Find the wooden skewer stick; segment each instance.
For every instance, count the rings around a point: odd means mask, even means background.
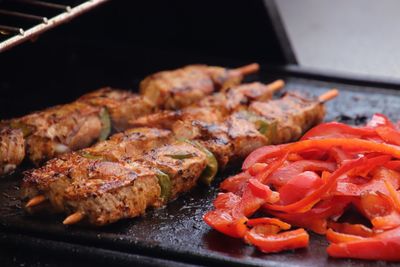
[[[27,208],[28,208],[39,205],[40,204],[45,201],[46,201],[46,197],[43,195],[40,195],[36,196],[29,200],[25,206]]]
[[[82,220],[84,217],[84,213],[77,211],[79,212],[76,212],[70,215],[66,218],[65,219],[63,222],[64,225],[68,225],[75,224]]]
[[[336,89],[332,89],[324,93],[318,97],[319,102],[324,103],[331,100],[335,98],[339,95],[339,91]]]
[[[271,90],[274,92],[281,90],[285,85],[285,82],[282,80],[277,80],[267,85],[271,88]]]
[[[246,75],[254,73],[258,71],[260,67],[258,63],[254,63],[247,65],[234,69],[239,72],[243,75]]]

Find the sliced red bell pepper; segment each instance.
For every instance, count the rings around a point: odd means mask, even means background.
[[[385,186],[385,181],[389,181],[396,190],[400,185],[400,173],[383,167],[379,167],[374,170],[374,173],[371,180],[370,176],[366,178],[356,177],[345,177],[339,180],[335,189],[333,190],[332,194],[335,195],[361,196],[363,193],[370,192],[380,192],[389,195],[389,192],[386,185]]]
[[[203,216],[203,220],[211,227],[217,230],[222,233],[235,238],[241,238],[247,233],[248,229],[246,225],[247,217],[235,218],[227,211],[217,209],[207,213]]]
[[[384,126],[380,126],[382,127],[377,127],[376,130],[377,133],[385,142],[396,145],[400,145],[400,133],[396,130],[390,127]]]
[[[249,168],[248,170],[226,179],[221,183],[220,188],[223,190],[236,193],[240,193],[243,189],[246,184],[251,178],[255,178],[263,184],[268,177],[268,176],[277,169],[282,166],[282,165],[286,159],[287,153],[282,156],[273,162],[272,162],[265,167],[258,173],[254,176],[252,176]]]
[[[275,195],[272,200],[270,198],[273,193],[277,193],[272,191],[269,187],[269,186],[263,184],[256,179],[252,178],[254,179],[250,179],[248,183],[249,188],[252,192],[253,195],[257,197],[265,200],[270,203],[273,203],[280,199],[278,194],[277,199]]]
[[[248,231],[244,237],[246,242],[255,246],[265,253],[278,252],[285,250],[303,248],[308,246],[309,240],[309,236],[304,229],[300,228],[300,229],[278,233],[279,234],[265,235],[260,234],[253,230]]]
[[[357,154],[356,156],[355,153],[349,153],[343,150],[338,147],[334,147],[329,150],[329,154],[331,158],[333,158],[336,162],[336,163],[340,165],[343,161],[357,158]]]
[[[301,141],[285,145],[264,147],[255,151],[247,158],[242,167],[244,172],[225,181],[220,187],[230,192],[218,195],[214,203],[216,210],[205,215],[206,222],[219,231],[234,237],[240,237],[267,253],[306,246],[308,242],[308,234],[302,229],[285,232],[279,232],[290,228],[288,223],[301,227],[305,227],[321,234],[325,234],[332,243],[327,250],[330,255],[336,257],[349,257],[367,259],[400,260],[397,252],[400,248],[400,155],[400,133],[397,127],[381,114],[376,114],[366,127],[353,127],[338,123],[329,123],[318,126],[308,132]],[[342,215],[349,205],[353,205],[373,225],[372,229],[360,224],[340,223],[336,222]],[[262,207],[270,214],[285,221],[273,218],[265,218],[247,219]],[[279,204],[272,204],[279,198]]]
[[[282,154],[282,149],[287,146],[285,143],[284,145],[280,145],[266,146],[259,148],[253,151],[245,160],[242,165],[242,170],[246,170],[252,166],[256,163],[259,163],[264,162],[268,159],[276,157]]]
[[[312,205],[319,201],[323,195],[331,189],[335,184],[338,178],[354,168],[366,164],[368,164],[368,160],[364,157],[358,159],[349,161],[344,164],[334,172],[332,174],[327,180],[325,184],[304,198],[296,202],[292,203],[288,205],[277,205],[273,204],[271,205],[267,205],[267,208],[272,210],[288,212],[304,212],[310,209]]]
[[[244,216],[248,217],[252,215],[263,205],[269,201],[268,197],[266,198],[262,198],[257,196],[258,192],[255,194],[251,188],[252,187],[249,182],[245,188],[241,197],[241,199],[239,203],[234,207],[232,211],[232,215],[235,217],[239,217]]]
[[[222,193],[218,194],[217,198],[215,199],[213,203],[215,208],[217,209],[224,210],[231,210],[240,202],[241,198],[237,195],[230,192],[226,193]]]
[[[267,182],[269,184],[271,184],[278,188],[284,185],[293,178],[302,173],[306,171],[326,171],[333,172],[336,168],[336,163],[332,162],[328,162],[317,160],[301,160],[299,161],[293,162],[285,165],[281,167],[274,172],[268,177]]]
[[[371,223],[375,229],[382,230],[392,229],[400,226],[400,214],[395,210],[389,197],[381,192],[369,192],[367,191],[361,195],[358,201],[353,201],[358,210],[371,221]]]
[[[393,203],[394,208],[398,211],[396,212],[400,212],[400,196],[396,189],[393,185],[389,180],[384,180],[385,185],[387,189],[389,192],[389,194]]]
[[[373,237],[363,238],[359,240],[341,243],[331,243],[327,249],[328,254],[332,257],[341,258],[347,258],[360,259],[375,260],[396,261],[400,261],[400,227],[384,232]]]
[[[372,117],[370,121],[367,123],[366,128],[376,128],[380,127],[385,126],[395,129],[395,127],[393,123],[384,115],[379,113],[375,113]]]
[[[337,217],[341,215],[344,211],[347,206],[352,202],[352,197],[341,196],[339,197],[333,197],[323,200],[317,204],[310,210],[306,212],[302,213],[288,213],[278,212],[272,211],[267,209],[267,212],[291,224],[299,227],[303,227],[311,230],[319,234],[325,234],[327,229],[327,223],[330,218]]]
[[[230,177],[226,179],[220,184],[220,188],[225,191],[237,193],[241,192],[248,181],[248,180],[252,178],[252,176],[247,170],[236,175]]]
[[[250,219],[248,220],[247,225],[250,226],[254,226],[262,224],[275,225],[279,227],[279,228],[283,230],[287,230],[291,228],[291,225],[280,220],[276,218],[261,217],[263,218]]]
[[[400,160],[392,160],[388,162],[383,166],[389,169],[395,170],[396,171],[400,171]]]
[[[377,135],[375,130],[367,128],[353,127],[342,123],[334,122],[327,122],[329,123],[324,123],[317,126],[308,131],[301,139],[302,140],[314,139],[331,138],[355,138],[374,137]]]
[[[360,224],[340,223],[339,223],[332,221],[328,222],[328,227],[333,229],[334,231],[342,233],[351,235],[355,235],[363,237],[371,237],[374,233],[372,229],[367,227],[364,225]]]
[[[326,233],[326,236],[327,240],[333,243],[343,243],[361,240],[364,238],[353,234],[342,233],[336,232],[331,229],[328,229]]]
[[[307,171],[302,173],[301,173],[286,182],[283,186],[279,188],[280,200],[280,205],[287,205],[298,201],[307,196],[314,191],[321,187],[324,183],[320,176],[314,172]]]

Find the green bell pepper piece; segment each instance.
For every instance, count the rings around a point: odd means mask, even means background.
[[[156,173],[161,190],[161,197],[163,201],[167,201],[170,199],[172,191],[172,184],[169,175],[165,173],[160,170],[157,170]]]
[[[111,132],[111,119],[108,110],[105,108],[103,108],[100,113],[100,119],[102,126],[99,138],[98,140],[101,141],[103,141],[107,139]]]

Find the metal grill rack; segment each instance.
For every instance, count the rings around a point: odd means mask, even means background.
[[[63,23],[68,21],[77,16],[87,11],[108,0],[92,0],[86,1],[64,0],[52,0],[52,2],[47,0],[10,0],[2,1],[0,0],[0,52],[2,52],[25,41],[34,39],[42,33]]]

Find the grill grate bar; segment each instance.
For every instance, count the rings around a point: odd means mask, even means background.
[[[8,49],[25,41],[34,39],[39,35],[44,32],[70,20],[95,7],[110,0],[88,0],[73,6],[38,0],[14,0],[9,2],[11,2],[24,4],[26,6],[33,6],[42,7],[54,10],[59,10],[59,13],[48,17],[30,14],[26,11],[22,12],[5,9],[4,7],[0,7],[0,17],[10,17],[11,19],[28,20],[32,22],[29,26],[15,25],[11,26],[6,22],[7,25],[0,25],[0,38],[5,40],[0,43],[0,52],[6,51]]]
[[[22,3],[26,4],[31,5],[56,9],[67,11],[71,11],[71,7],[67,5],[65,5],[54,3],[41,1],[31,0],[13,0],[16,2]]]
[[[6,10],[0,9],[0,15],[3,15],[15,17],[26,19],[33,20],[45,23],[49,22],[47,21],[49,20],[45,17],[35,15],[19,12]]]

